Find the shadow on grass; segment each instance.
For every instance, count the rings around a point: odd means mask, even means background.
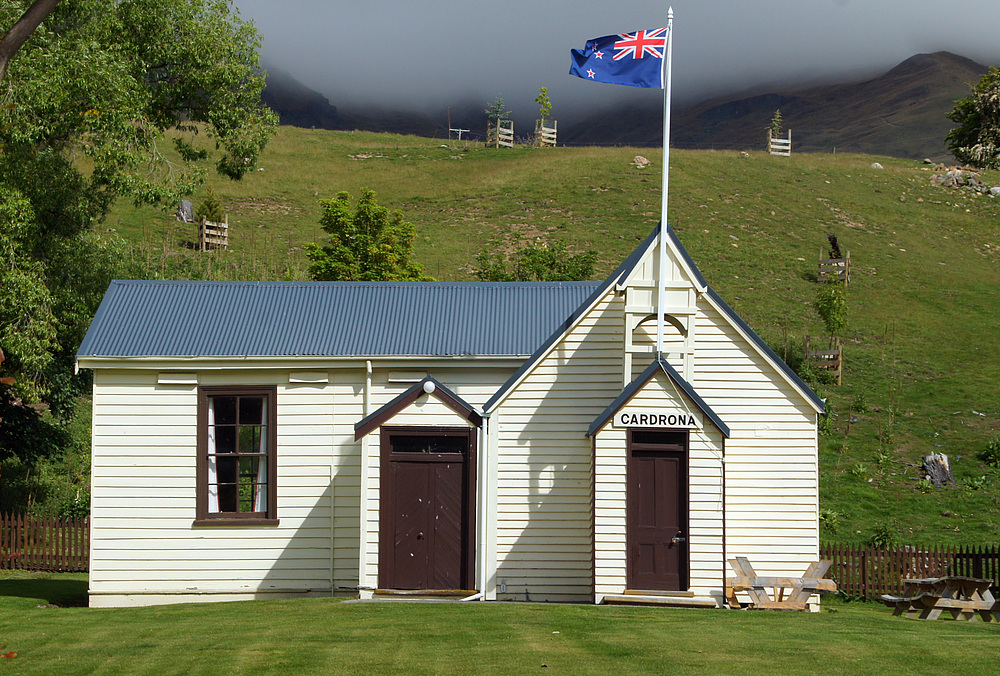
[[[88,603],[88,580],[86,575],[78,576],[51,576],[31,576],[0,579],[0,597],[13,597],[37,600],[51,606],[64,607],[86,607]]]

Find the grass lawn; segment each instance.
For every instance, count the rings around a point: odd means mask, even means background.
[[[531,673],[740,673],[926,673],[935,672],[990,673],[994,669],[1000,625],[947,621],[926,622],[893,617],[887,608],[874,604],[831,601],[817,614],[606,607],[580,605],[471,603],[467,604],[351,603],[330,599],[306,599],[114,609],[72,607],[86,598],[86,575],[25,576],[0,578],[0,653],[18,652],[15,658],[0,660],[0,673],[211,673]]]

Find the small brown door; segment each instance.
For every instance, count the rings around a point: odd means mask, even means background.
[[[379,587],[395,589],[468,589],[473,576],[473,532],[474,476],[473,435],[469,429],[445,430],[438,428],[383,428],[380,526]]]
[[[687,431],[632,430],[629,435],[627,515],[628,587],[632,589],[680,591],[689,587],[687,457]]]

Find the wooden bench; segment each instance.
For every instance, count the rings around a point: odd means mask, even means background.
[[[837,592],[835,581],[823,578],[833,563],[827,560],[812,563],[802,577],[788,577],[758,576],[746,557],[737,557],[728,561],[737,574],[731,581],[732,594],[729,599],[732,606],[739,607],[735,592],[744,591],[751,597],[750,609],[797,610],[803,611],[808,609],[808,600],[813,594]],[[767,588],[771,588],[775,598],[768,595]]]
[[[994,598],[990,589],[993,580],[958,576],[949,576],[937,578],[907,579],[903,581],[905,586],[902,596],[882,595],[882,602],[893,609],[894,616],[925,619],[938,619],[943,612],[948,612],[953,619],[965,619],[971,621],[981,619],[986,622],[1000,621],[1000,604]]]

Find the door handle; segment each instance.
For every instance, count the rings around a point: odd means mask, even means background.
[[[675,537],[671,538],[671,544],[676,544],[684,542],[686,542],[686,538],[684,537],[678,536],[674,536]]]

